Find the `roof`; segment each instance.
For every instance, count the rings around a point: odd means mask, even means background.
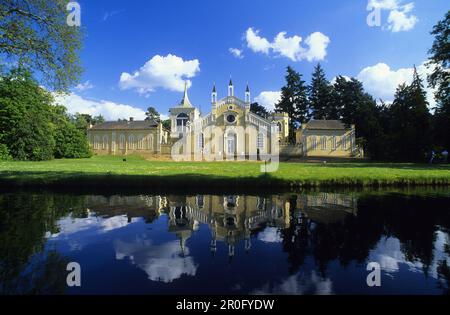
[[[347,127],[342,121],[338,120],[311,120],[306,124],[305,129],[327,130],[344,130],[348,129]]]
[[[190,101],[188,95],[188,84],[186,80],[185,82],[184,95],[182,100],[179,106],[184,107],[193,107],[193,106]]]
[[[120,130],[124,129],[131,130],[137,130],[150,129],[154,128],[158,126],[157,122],[153,120],[149,120],[147,121],[109,121],[92,127],[91,130]]]

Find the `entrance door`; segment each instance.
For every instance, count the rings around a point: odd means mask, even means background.
[[[235,155],[236,151],[235,135],[233,134],[229,135],[228,134],[227,141],[227,154],[230,155]]]

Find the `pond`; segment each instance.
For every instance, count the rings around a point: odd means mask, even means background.
[[[450,275],[450,193],[447,188],[435,189],[423,189],[387,191],[315,191],[268,194],[192,194],[188,195],[140,193],[114,194],[13,191],[0,194],[0,294],[312,294],[448,294]],[[68,286],[66,281],[69,273],[66,266],[71,262],[79,263],[81,286]],[[373,261],[380,267],[380,286],[369,286],[366,280],[371,271],[366,266]]]

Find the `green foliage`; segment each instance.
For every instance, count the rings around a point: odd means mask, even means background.
[[[269,114],[265,107],[256,102],[252,103],[251,103],[250,107],[250,111],[262,117],[267,118]]]
[[[8,160],[12,159],[8,148],[5,144],[1,144],[0,142],[0,160]]]
[[[167,119],[162,122],[163,128],[167,129],[168,130],[172,129],[171,128],[171,120],[169,119]]]
[[[157,110],[153,107],[148,107],[147,112],[144,114],[147,116],[146,120],[152,120],[157,122],[161,122],[160,115]]]
[[[6,145],[13,159],[38,161],[51,159],[55,157],[60,158],[76,158],[91,156],[86,135],[69,118],[64,107],[53,105],[53,98],[51,94],[39,86],[32,78],[30,74],[22,69],[16,69],[11,71],[9,75],[3,77],[0,81],[0,142]]]
[[[56,90],[66,90],[77,81],[81,73],[81,69],[78,54],[81,47],[81,33],[79,27],[68,26],[66,22],[68,11],[66,11],[67,0],[2,0],[0,7],[0,53],[13,63],[17,63],[26,68],[39,73],[43,80]]]
[[[309,87],[309,102],[311,114],[312,118],[317,119],[339,119],[339,108],[332,102],[333,92],[332,88],[329,82],[326,78],[325,73],[323,69],[320,64],[317,64],[312,75],[311,84]]]

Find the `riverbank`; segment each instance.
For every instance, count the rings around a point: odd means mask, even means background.
[[[250,189],[289,189],[315,187],[373,187],[427,185],[450,185],[450,165],[435,165],[400,163],[345,162],[341,163],[280,163],[278,171],[271,173],[261,172],[262,163],[254,162],[192,162],[148,161],[138,157],[127,157],[125,162],[122,157],[96,157],[88,159],[60,160],[37,162],[0,162],[0,186],[7,187],[86,187],[98,188],[115,187],[131,188],[136,187],[189,189],[189,187],[210,188],[232,187]]]

